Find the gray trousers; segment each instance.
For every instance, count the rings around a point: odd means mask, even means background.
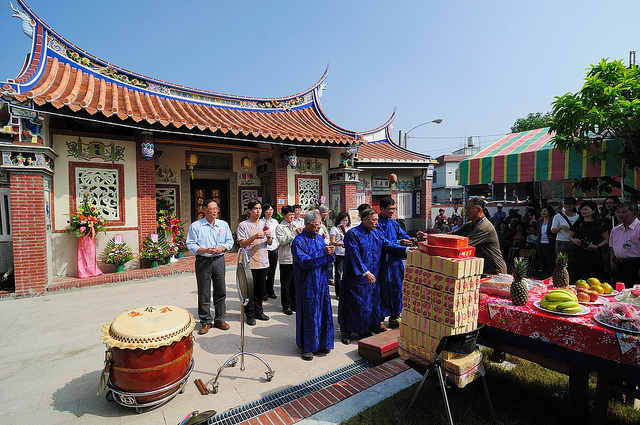
[[[195,269],[198,291],[198,315],[202,325],[214,323],[221,323],[225,321],[226,313],[226,298],[225,265],[224,254],[217,257],[207,257],[197,255],[195,263]],[[215,313],[215,318],[212,320],[211,311],[212,286],[213,288],[213,298]]]

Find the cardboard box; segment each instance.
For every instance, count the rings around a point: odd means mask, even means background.
[[[463,375],[472,371],[476,370],[483,357],[479,350],[473,350],[475,351],[468,355],[454,355],[449,359],[443,361],[443,369],[454,374],[459,375]]]
[[[433,245],[437,246],[458,248],[459,247],[468,247],[468,238],[463,236],[454,235],[446,234],[427,234],[427,241],[428,245]]]
[[[456,310],[469,307],[478,304],[479,298],[479,294],[478,290],[470,290],[463,292],[457,292],[451,293],[433,288],[426,287],[425,290],[424,299],[428,302],[447,309]]]
[[[474,257],[475,253],[475,247],[447,247],[431,245],[427,245],[427,253],[428,255],[445,257],[450,258],[469,258]]]
[[[434,304],[421,305],[421,314],[432,320],[442,323],[451,327],[460,327],[477,322],[478,312],[478,305],[467,308],[454,311],[443,308]]]
[[[457,278],[472,276],[482,274],[484,262],[483,259],[475,257],[465,258],[467,259],[449,258],[427,254],[423,254],[422,265],[422,269],[425,269],[434,272]]]
[[[376,365],[382,364],[384,361],[389,360],[398,356],[398,346],[399,330],[395,329],[387,332],[380,333],[367,338],[363,339],[358,342],[358,351],[359,355],[372,363]]]

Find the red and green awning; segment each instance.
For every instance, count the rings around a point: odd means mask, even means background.
[[[621,176],[621,161],[616,153],[620,151],[621,145],[621,140],[605,140],[602,144],[602,148],[608,151],[607,159],[599,163],[592,164],[584,153],[580,154],[574,151],[563,152],[554,147],[552,140],[554,133],[549,133],[549,127],[525,132],[509,134],[476,154],[462,161],[459,165],[459,181],[461,185],[470,185],[500,183],[512,183],[574,179],[586,177],[615,176]],[[638,176],[637,170],[625,178],[625,183],[637,187]]]

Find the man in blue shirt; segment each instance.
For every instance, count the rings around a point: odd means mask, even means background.
[[[500,202],[496,206],[497,210],[496,213],[494,213],[493,217],[496,222],[505,221],[507,216],[505,212],[503,210],[503,206]]]
[[[198,291],[198,315],[202,326],[198,332],[201,335],[207,334],[212,325],[221,330],[227,330],[231,327],[225,322],[226,310],[226,292],[224,252],[229,251],[232,247],[234,242],[228,223],[217,218],[219,213],[219,207],[215,201],[208,199],[203,203],[205,217],[191,224],[186,241],[187,248],[196,256],[195,267]],[[213,320],[210,312],[211,304],[211,290],[213,282],[213,297],[215,313],[215,317]]]

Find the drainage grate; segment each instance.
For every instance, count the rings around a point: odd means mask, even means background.
[[[318,377],[262,398],[258,400],[230,410],[226,411],[211,418],[205,423],[208,425],[232,425],[237,424],[262,414],[312,393],[327,387],[363,372],[375,366],[367,360],[361,359],[351,364]]]

